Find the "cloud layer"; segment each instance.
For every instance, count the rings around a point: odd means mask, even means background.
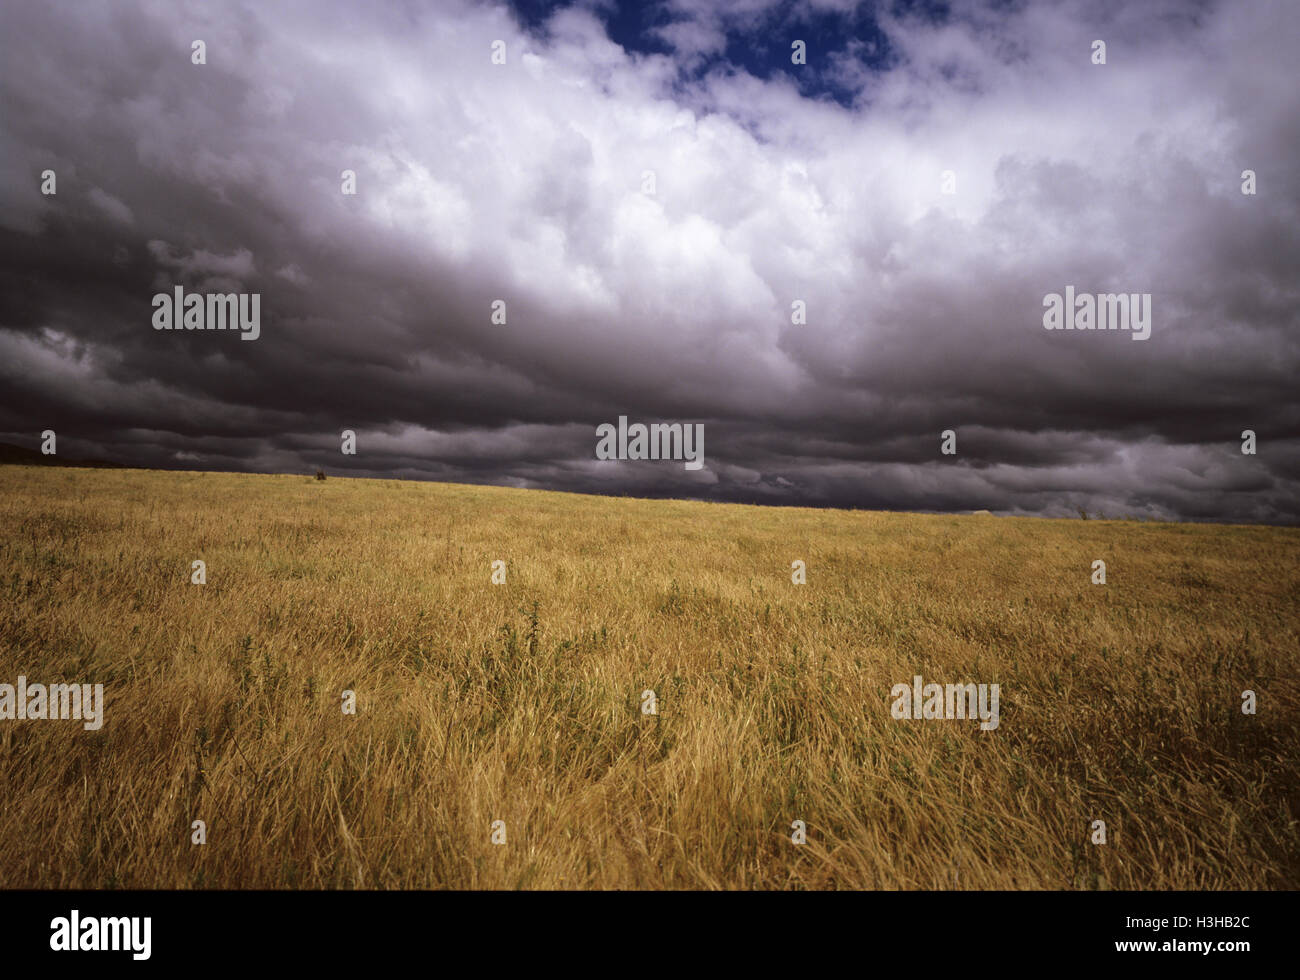
[[[872,29],[889,42],[886,60],[850,41],[832,52],[810,43],[807,64],[758,73],[719,56],[749,36],[784,54],[803,23],[784,4],[663,4],[648,54],[610,41],[606,6],[574,4],[524,26],[506,6],[451,2],[422,7],[400,3],[5,5],[0,26],[11,43],[0,66],[0,250],[0,439],[35,446],[41,429],[57,430],[61,452],[149,465],[343,473],[769,503],[1063,515],[1087,511],[1197,520],[1300,522],[1300,414],[1294,394],[1300,357],[1300,114],[1294,79],[1295,4],[951,4],[944,14],[872,10]],[[151,296],[176,284],[188,290],[261,293],[261,338],[150,329]],[[1082,292],[1151,293],[1155,324],[1147,342],[1119,332],[1044,331],[1042,297],[1070,285]],[[618,420],[704,422],[707,465],[596,460],[596,426]],[[357,432],[358,455],[340,455],[340,430]],[[957,455],[939,454],[944,429],[957,432]],[[1258,454],[1241,454],[1242,430],[1257,432]],[[42,171],[56,171],[57,195],[40,194]],[[341,171],[356,171],[357,195],[341,194]],[[1107,41],[1107,64],[1091,63],[1093,40]],[[1241,194],[1245,169],[1257,172],[1258,194]],[[191,64],[193,40],[206,42],[207,64]],[[806,303],[807,324],[791,324],[792,302]],[[506,65],[491,63],[493,41],[505,41]],[[507,323],[492,323],[493,301],[506,302]],[[941,193],[942,172],[953,171],[956,194]]]

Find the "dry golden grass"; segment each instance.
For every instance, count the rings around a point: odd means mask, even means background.
[[[637,500],[409,482],[0,466],[4,529],[0,539],[0,682],[103,682],[107,720],[97,733],[73,721],[0,721],[0,887],[890,888],[1297,888],[1299,531],[1292,529],[841,512]],[[988,733],[971,721],[893,721],[889,688],[917,674],[938,682],[1000,683],[1001,727]],[[1109,585],[1090,585],[1090,563],[1107,561]],[[791,560],[808,562],[808,585],[790,584]],[[188,584],[193,559],[207,561],[208,584]],[[1241,714],[1241,691],[1258,691],[1258,715]],[[190,845],[192,820],[207,821],[209,843]],[[659,715],[640,713],[640,692],[657,692]],[[1094,819],[1107,821],[1109,843],[1088,842]],[[490,584],[492,560],[507,561],[507,585]],[[342,690],[358,692],[359,714],[341,713]],[[508,844],[489,842],[491,821],[506,820]],[[792,820],[807,822],[808,843],[791,844]]]

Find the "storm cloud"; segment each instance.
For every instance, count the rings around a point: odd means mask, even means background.
[[[1077,511],[1189,520],[1300,523],[1300,167],[1300,109],[1294,73],[1300,9],[1288,2],[862,4],[674,1],[650,6],[631,41],[627,13],[601,2],[532,9],[448,0],[444,3],[3,3],[0,137],[0,440],[35,448],[44,428],[58,432],[59,453],[151,466],[416,478],[593,492],[801,505],[1073,516]],[[153,330],[151,297],[173,289],[261,294],[261,337],[249,344],[226,332]],[[619,420],[704,423],[705,466],[596,459],[596,427]],[[1045,331],[1043,297],[1065,291],[1151,294],[1154,321],[1147,341],[1123,331]],[[340,454],[341,430],[357,433],[357,455]],[[792,42],[807,40],[807,65],[791,63]],[[956,432],[956,455],[940,454],[942,431]],[[1245,429],[1257,433],[1257,454],[1241,452]],[[341,193],[344,170],[356,173],[356,195]],[[193,41],[205,42],[206,64],[191,63]],[[43,172],[56,173],[57,193],[42,194]],[[1106,41],[1106,64],[1093,63],[1093,41]],[[1256,173],[1256,194],[1242,193],[1244,170]]]

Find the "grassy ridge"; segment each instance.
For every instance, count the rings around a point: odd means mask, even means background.
[[[934,516],[651,501],[409,482],[0,466],[0,683],[103,682],[106,723],[95,733],[72,721],[0,721],[0,887],[897,888],[1299,888],[1300,530],[1279,528]],[[1001,723],[893,720],[889,688],[917,674],[929,681],[1001,684]],[[1092,559],[1106,560],[1108,585],[1090,585]],[[188,584],[193,559],[207,562],[207,585]],[[1089,843],[1091,821],[1106,820],[1108,844]],[[190,844],[192,820],[207,821],[208,844]],[[659,714],[640,713],[642,690],[656,691]],[[792,560],[807,562],[808,585],[791,584]],[[1245,688],[1259,694],[1257,716],[1239,710]],[[357,691],[358,715],[341,713],[343,690]],[[491,585],[492,560],[507,562],[507,584]],[[506,821],[506,846],[489,842],[492,821]],[[807,844],[790,843],[794,819],[807,822]]]

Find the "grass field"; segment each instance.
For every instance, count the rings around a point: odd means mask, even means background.
[[[1,887],[941,889],[1300,888],[1300,672],[1300,529],[779,509],[393,481],[0,466],[0,683],[103,682],[106,720],[97,732],[70,720],[0,720],[0,883]],[[1000,684],[1000,725],[992,732],[969,720],[894,720],[889,689],[920,674],[926,681]],[[1107,562],[1107,585],[1090,584],[1095,558]],[[194,559],[207,563],[207,584],[189,583]],[[793,560],[807,562],[807,585],[791,584]],[[658,714],[642,714],[641,692],[655,691]],[[1091,843],[1093,820],[1106,821],[1107,843]],[[357,714],[342,713],[342,691],[356,691]],[[1258,713],[1241,712],[1244,690],[1257,692]],[[506,562],[506,584],[492,585],[492,561]],[[806,822],[807,843],[792,844],[792,821]],[[192,822],[202,819],[208,842],[191,844]],[[506,844],[490,841],[495,820],[505,821]]]

